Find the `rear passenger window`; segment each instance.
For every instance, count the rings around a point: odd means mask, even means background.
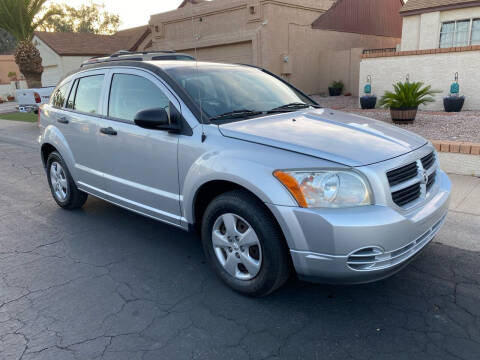
[[[159,87],[152,82],[140,76],[125,74],[114,74],[112,81],[110,93],[108,116],[119,119],[133,121],[135,116],[139,111],[156,108],[165,108],[168,113],[169,100]]]
[[[76,92],[76,91],[78,84],[78,79],[76,79],[73,84],[72,88],[71,88],[69,96],[67,100],[66,107],[68,109],[74,109],[74,103]]]
[[[70,84],[70,82],[64,84],[58,88],[57,89],[52,96],[50,103],[53,107],[60,108],[62,108],[64,104],[66,96],[66,93]]]
[[[76,88],[73,105],[72,109],[78,111],[93,114],[99,114],[99,102],[103,83],[104,75],[94,75],[92,76],[84,77],[79,79]]]

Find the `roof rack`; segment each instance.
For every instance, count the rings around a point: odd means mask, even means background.
[[[176,51],[170,50],[152,51],[148,51],[134,52],[126,50],[120,50],[108,56],[100,56],[92,57],[84,61],[81,65],[81,67],[88,65],[105,62],[126,60],[133,61],[165,60],[195,60],[195,58],[190,55],[181,53],[176,53]]]

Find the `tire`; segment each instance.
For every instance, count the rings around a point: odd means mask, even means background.
[[[280,287],[288,280],[290,273],[290,263],[288,251],[282,232],[275,220],[264,204],[248,192],[241,190],[235,190],[219,195],[208,205],[203,217],[201,229],[201,236],[203,248],[207,260],[221,279],[234,290],[245,295],[259,297],[268,295]],[[238,234],[239,240],[227,240],[228,234]],[[226,223],[233,224],[234,231],[227,231]],[[240,262],[233,269],[229,259]],[[218,247],[214,244],[222,243]],[[232,230],[232,226],[228,227]]]
[[[62,157],[58,152],[54,151],[49,156],[47,160],[47,177],[51,192],[54,199],[59,206],[65,209],[70,210],[76,209],[82,207],[88,198],[88,195],[77,188],[73,179]],[[59,176],[52,175],[52,173],[55,173]],[[52,170],[52,167],[58,171]]]

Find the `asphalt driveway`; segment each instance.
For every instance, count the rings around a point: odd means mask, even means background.
[[[240,296],[223,285],[205,263],[199,240],[196,236],[126,211],[91,197],[82,210],[70,212],[59,209],[51,198],[34,139],[38,134],[34,124],[0,121],[0,356],[2,360],[21,359],[76,360],[111,359],[119,360],[160,359],[480,359],[480,178],[453,176],[454,188],[451,210],[444,227],[434,241],[408,268],[391,278],[377,283],[358,286],[332,286],[303,283],[293,279],[281,290],[264,299],[251,299]]]

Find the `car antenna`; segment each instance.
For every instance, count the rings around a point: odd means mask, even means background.
[[[199,34],[195,34],[195,24],[194,20],[193,7],[191,7],[192,15],[191,19],[192,23],[192,34],[194,42],[194,46],[195,64],[196,69],[195,70],[197,79],[198,81],[198,65],[197,50],[197,46],[196,42],[199,38]],[[198,103],[200,108],[200,112],[201,132],[202,132],[201,137],[201,143],[205,142],[207,136],[204,130],[203,113],[200,94],[200,87],[197,87]]]

